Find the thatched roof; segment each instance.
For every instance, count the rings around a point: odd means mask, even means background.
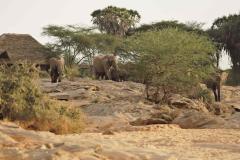
[[[4,61],[10,63],[14,63],[18,61],[24,61],[26,60],[32,63],[43,64],[47,63],[48,57],[48,50],[31,36],[27,34],[2,34],[0,37],[0,63]]]

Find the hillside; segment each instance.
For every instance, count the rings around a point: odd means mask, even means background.
[[[99,81],[85,79],[75,79],[75,81],[69,81],[65,80],[61,83],[57,84],[51,84],[48,79],[42,79],[41,86],[44,92],[55,98],[68,100],[67,103],[81,108],[86,115],[87,126],[82,134],[56,135],[49,132],[32,131],[23,129],[16,124],[4,121],[0,122],[0,159],[16,160],[25,159],[33,160],[37,159],[68,160],[76,159],[87,160],[138,160],[142,159],[151,160],[174,160],[181,159],[228,160],[238,159],[240,156],[240,134],[239,130],[240,118],[240,113],[238,109],[240,91],[239,87],[223,86],[223,103],[216,103],[211,107],[207,106],[200,101],[188,99],[179,95],[172,95],[169,100],[169,105],[163,105],[155,104],[145,100],[143,93],[144,87],[141,83],[125,82]]]

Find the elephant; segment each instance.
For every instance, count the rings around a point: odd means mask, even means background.
[[[97,79],[107,79],[115,81],[119,81],[118,68],[116,61],[115,56],[111,55],[100,55],[95,57],[94,56],[93,63],[93,71],[96,78]]]
[[[60,59],[56,58],[52,57],[54,58],[50,58],[49,60],[50,70],[51,82],[54,83],[61,82],[63,74],[64,64],[64,59],[61,57]]]
[[[215,99],[216,102],[220,102],[221,100],[221,88],[222,84],[226,81],[228,77],[228,73],[224,72],[220,70],[219,70],[209,78],[205,80],[204,79],[204,84],[206,84],[207,88],[211,89],[213,91]]]
[[[213,91],[215,99],[216,102],[220,102],[220,94],[221,90],[220,92],[221,86],[221,76],[217,74],[215,75],[210,78],[205,80],[204,83],[205,85],[206,83],[207,88],[211,89]]]
[[[119,80],[122,81],[127,81],[129,76],[128,72],[124,69],[119,69],[119,73],[118,71],[119,75]]]

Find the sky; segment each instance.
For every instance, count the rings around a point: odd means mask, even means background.
[[[51,24],[61,25],[74,24],[86,26],[92,26],[90,13],[97,9],[102,9],[110,5],[137,10],[141,16],[140,24],[160,21],[165,20],[177,20],[181,22],[187,22],[196,21],[205,23],[204,28],[208,28],[216,18],[221,16],[240,12],[240,0],[0,0],[0,19],[1,23],[0,30],[0,34],[5,33],[21,33],[30,34],[40,42],[44,44],[49,41],[48,37],[43,37],[41,33],[44,26]],[[225,69],[230,67],[228,58],[225,54],[220,62],[221,68]]]

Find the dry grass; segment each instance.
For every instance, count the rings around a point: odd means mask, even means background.
[[[46,106],[50,106],[49,109],[43,110],[39,110],[38,112],[38,116],[35,117],[29,121],[24,121],[20,122],[20,125],[25,128],[30,129],[42,131],[49,131],[58,134],[76,133],[80,133],[83,129],[85,125],[84,122],[84,116],[80,109],[74,108],[66,103],[60,102],[56,100],[51,100],[46,97],[45,101],[47,101],[47,102]]]
[[[79,77],[80,75],[79,69],[78,66],[74,66],[70,67],[67,67],[65,68],[65,72],[66,78],[72,81],[74,80],[74,77]]]

